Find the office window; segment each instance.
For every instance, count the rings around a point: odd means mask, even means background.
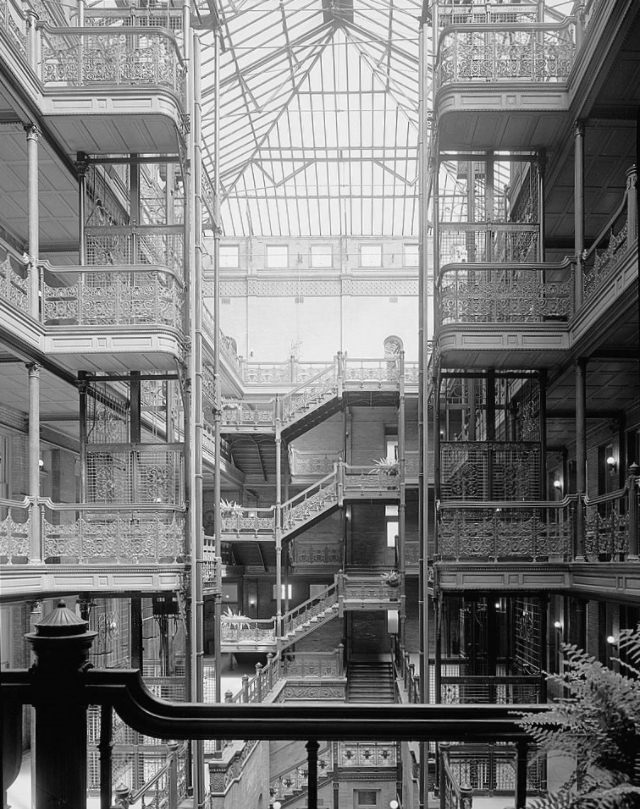
[[[239,248],[239,244],[221,244],[219,249],[220,263],[220,268],[239,268],[240,264]]]
[[[360,244],[360,267],[382,267],[382,244]]]
[[[281,598],[283,599],[287,598],[292,599],[292,584],[287,585],[283,584],[281,586]],[[275,601],[277,598],[277,585],[273,585],[272,597]]]
[[[318,244],[316,245],[311,245],[311,268],[329,268],[333,267],[333,244]]]
[[[418,243],[405,243],[404,248],[404,254],[403,256],[404,266],[409,267],[417,267],[419,264],[419,247]]]
[[[284,244],[278,244],[274,245],[266,245],[266,267],[272,269],[287,268],[289,264],[288,245]]]

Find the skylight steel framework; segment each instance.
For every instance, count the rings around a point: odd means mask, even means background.
[[[416,236],[418,232],[418,134],[419,22],[422,0],[221,0],[216,4],[210,0],[202,31],[203,139],[212,143],[214,134],[213,27],[219,26],[222,46],[219,83],[221,220],[225,236],[284,236],[392,235]],[[214,168],[211,150],[203,156],[208,169]]]

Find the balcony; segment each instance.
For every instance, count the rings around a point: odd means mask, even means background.
[[[531,143],[549,143],[555,140],[564,125],[569,102],[567,84],[576,56],[576,21],[570,17],[560,24],[517,21],[513,22],[477,21],[459,23],[453,14],[451,27],[446,27],[440,35],[435,80],[436,93],[434,106],[438,117],[440,139],[451,148],[529,148]]]
[[[112,25],[62,28],[52,26],[45,22],[36,22],[34,42],[28,52],[40,54],[32,66],[40,79],[43,93],[42,105],[47,124],[71,153],[85,150],[87,142],[93,143],[92,153],[150,152],[177,153],[186,105],[186,68],[175,36],[168,28]]]
[[[436,332],[444,364],[453,367],[547,367],[560,352],[575,351],[597,334],[604,340],[608,329],[620,319],[632,301],[631,291],[637,280],[637,238],[636,171],[632,167],[627,173],[626,191],[607,223],[578,261],[571,258],[557,264],[535,261],[539,246],[538,226],[509,223],[440,223],[440,256],[445,262],[437,277],[435,287],[436,313]]]
[[[35,504],[26,498],[22,501],[0,500],[0,559],[2,563],[0,576],[3,594],[73,593],[79,590],[119,592],[134,590],[153,592],[178,589],[186,562],[185,517],[184,508],[161,505],[113,503],[109,505],[60,504],[44,498]]]
[[[465,367],[473,356],[473,363],[494,367],[546,367],[549,363],[549,352],[566,351],[570,345],[569,323],[574,313],[574,269],[570,261],[558,265],[546,264],[491,263],[447,264],[440,272],[436,286],[436,313],[440,347],[448,365]]]
[[[442,589],[484,590],[488,587],[510,590],[570,590],[597,593],[604,590],[619,595],[637,595],[638,550],[640,539],[640,492],[637,475],[631,474],[622,489],[594,498],[570,495],[559,501],[491,501],[477,502],[449,500],[438,505],[436,566],[439,585]]]

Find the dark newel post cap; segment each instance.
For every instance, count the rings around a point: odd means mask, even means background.
[[[26,638],[32,645],[36,660],[35,668],[56,671],[60,674],[72,670],[78,670],[86,668],[90,646],[98,633],[88,630],[88,622],[77,616],[75,612],[67,608],[65,603],[62,599],[54,609],[42,620],[35,624],[35,632],[26,634]]]

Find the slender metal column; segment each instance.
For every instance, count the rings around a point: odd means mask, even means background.
[[[576,421],[576,490],[579,499],[576,505],[576,539],[575,556],[576,560],[584,561],[584,528],[584,507],[582,499],[586,491],[586,358],[579,358],[575,365]]]
[[[547,428],[546,405],[547,383],[547,372],[543,369],[538,373],[539,387],[539,413],[538,418],[539,428],[540,450],[541,454],[540,463],[540,488],[542,499],[549,499],[547,480]]]
[[[526,804],[527,790],[527,761],[528,745],[526,740],[519,740],[516,744],[517,749],[516,772],[516,790],[515,803],[516,809],[524,809]]]
[[[308,796],[307,809],[318,809],[318,775],[317,771],[319,743],[314,740],[310,740],[306,743],[308,774],[307,782]]]
[[[406,471],[405,437],[406,431],[405,383],[404,376],[404,351],[401,350],[399,360],[399,395],[398,418],[398,449],[399,483],[398,532],[397,564],[401,579],[401,595],[398,632],[398,637],[402,649],[404,641],[406,595],[405,590],[405,571],[406,563],[405,559],[406,523],[406,485],[405,481]]]
[[[281,529],[282,524],[281,513],[282,502],[281,497],[281,482],[282,478],[281,459],[281,448],[282,450],[280,400],[276,397],[275,432],[276,472],[276,524],[275,533],[276,555],[276,637],[280,638],[283,631],[282,622],[282,578],[283,556]]]
[[[29,300],[31,316],[39,320],[40,299],[39,268],[39,198],[38,163],[38,146],[40,131],[36,125],[30,124],[25,127],[27,135],[27,176],[28,246]]]
[[[29,381],[28,445],[29,451],[28,459],[29,479],[29,497],[32,503],[31,522],[30,562],[41,562],[43,557],[41,543],[41,527],[39,506],[38,502],[40,495],[40,404],[39,400],[40,388],[40,366],[34,363],[27,365]]]
[[[100,739],[98,744],[100,765],[100,809],[112,809],[112,751],[113,747],[112,728],[112,709],[110,705],[102,704],[100,711]]]
[[[584,149],[585,124],[581,121],[576,121],[574,136],[574,249],[576,260],[575,291],[575,305],[576,311],[581,307],[583,299],[583,261],[582,256],[584,249]]]

